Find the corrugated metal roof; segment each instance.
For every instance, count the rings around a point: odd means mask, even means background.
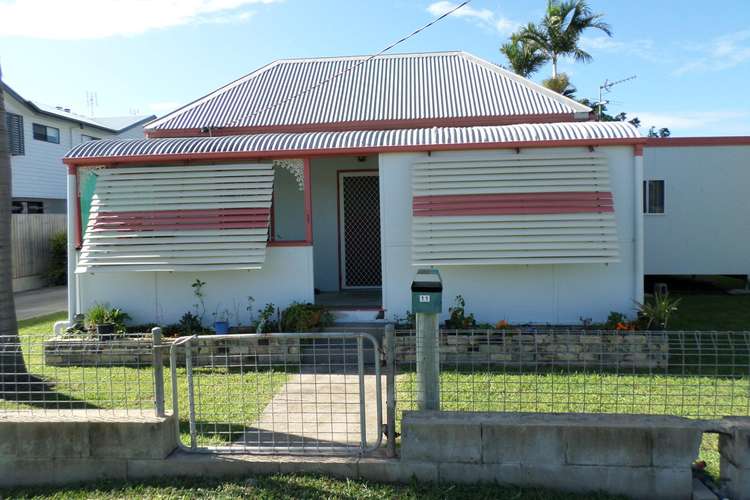
[[[600,140],[605,139],[638,139],[640,135],[635,127],[625,122],[567,122],[497,126],[457,127],[363,131],[343,131],[292,133],[276,133],[230,136],[142,139],[121,140],[113,139],[86,142],[74,148],[66,155],[66,159],[102,158],[161,155],[186,155],[206,153],[243,153],[304,152],[308,151],[380,148],[393,148],[417,146],[460,145],[548,141]]]
[[[463,52],[403,54],[380,56],[367,61],[367,56],[285,60],[276,61],[202,98],[151,123],[146,130],[197,129],[204,127],[277,127],[281,126],[398,120],[412,120],[587,113],[589,108],[512,73],[492,63]],[[320,83],[338,74],[342,74],[321,86]]]

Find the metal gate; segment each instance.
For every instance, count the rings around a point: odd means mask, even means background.
[[[371,335],[363,332],[348,333],[315,333],[237,334],[181,337],[170,348],[172,403],[178,425],[178,442],[183,450],[195,452],[283,453],[290,454],[348,454],[359,455],[374,451],[381,445],[383,423],[380,343]]]

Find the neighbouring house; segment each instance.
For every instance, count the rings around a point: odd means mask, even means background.
[[[73,147],[87,141],[114,137],[129,138],[144,138],[143,125],[156,116],[135,116],[104,118],[91,118],[77,114],[66,108],[45,105],[25,99],[3,82],[11,158],[12,180],[12,213],[66,213],[66,189],[65,172],[60,169],[60,162],[65,153]]]
[[[191,283],[202,280],[206,315],[224,310],[244,312],[249,295],[258,307],[270,302],[282,307],[296,300],[333,306],[340,321],[365,321],[403,317],[410,308],[410,283],[418,267],[436,267],[442,272],[447,306],[460,294],[477,320],[569,324],[588,318],[603,321],[611,310],[633,313],[634,302],[643,300],[643,232],[642,195],[644,138],[627,122],[592,122],[591,109],[463,51],[379,56],[282,60],[271,63],[145,126],[148,139],[108,139],[80,144],[67,153],[70,232],[70,312],[83,312],[98,301],[125,309],[136,322],[172,323],[196,304]]]
[[[648,139],[644,155],[645,273],[649,275],[733,275],[747,278],[750,272],[750,136],[733,137],[703,137]]]

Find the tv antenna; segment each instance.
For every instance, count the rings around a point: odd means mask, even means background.
[[[94,114],[94,110],[98,105],[98,96],[97,92],[93,91],[86,91],[86,105],[89,113],[88,116],[93,118]]]
[[[599,98],[596,104],[598,108],[598,120],[601,121],[602,109],[603,105],[609,103],[609,101],[603,101],[603,91],[609,93],[612,87],[614,86],[637,78],[637,75],[634,75],[620,80],[614,81],[610,81],[606,78],[603,84],[599,86]]]

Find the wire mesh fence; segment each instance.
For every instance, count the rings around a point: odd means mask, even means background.
[[[450,411],[554,412],[656,414],[703,418],[750,415],[750,332],[639,332],[538,329],[508,329],[504,330],[441,330],[440,337],[440,409]],[[411,330],[396,331],[396,397],[399,411],[418,408],[416,361],[418,354],[415,333]]]
[[[378,342],[366,333],[292,333],[209,336],[178,339],[172,347],[173,392],[183,425],[181,440],[185,449],[196,451],[233,451],[247,453],[271,453],[358,454],[377,448],[381,440],[381,390]]]
[[[151,333],[98,335],[94,334],[53,334],[49,332],[34,332],[22,331],[18,336],[0,336],[0,413],[32,413],[36,412],[55,413],[72,412],[89,414],[120,413],[154,414],[154,372],[152,364],[153,338]]]

